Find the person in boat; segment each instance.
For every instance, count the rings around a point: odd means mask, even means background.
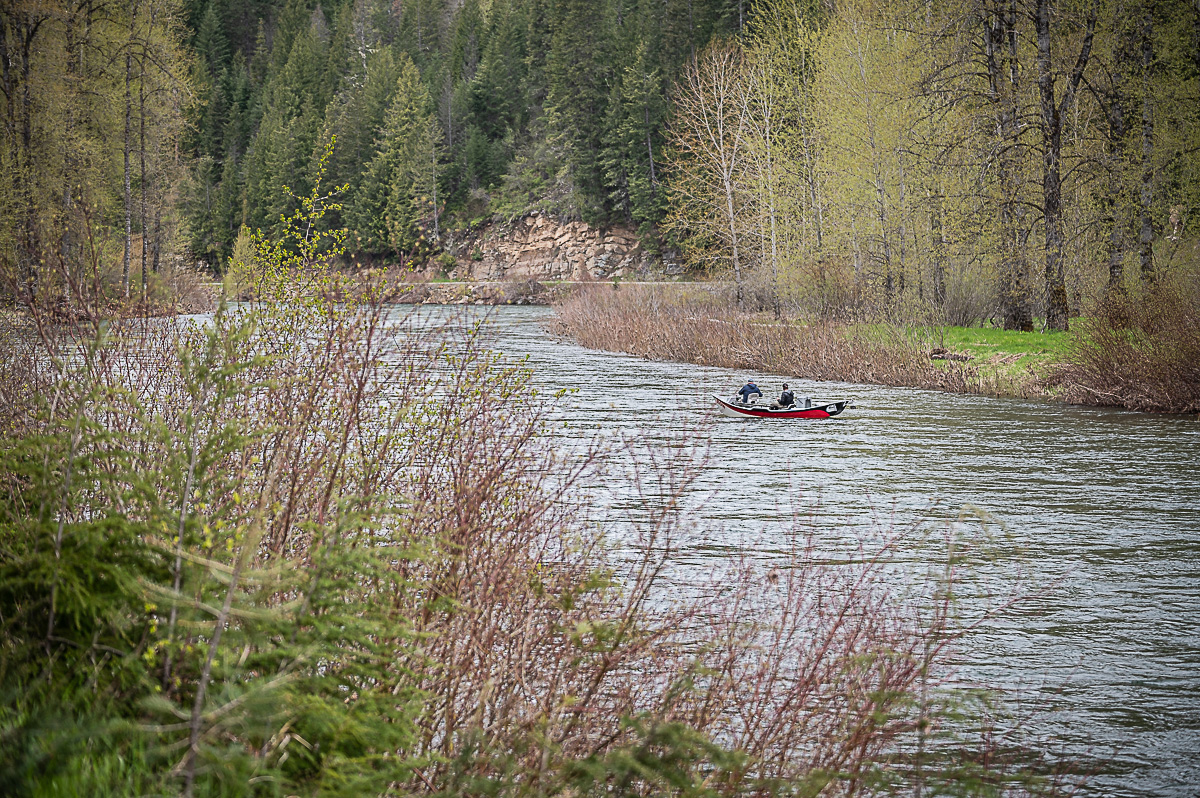
[[[771,409],[781,409],[791,407],[795,404],[795,399],[794,394],[790,391],[788,383],[784,383],[782,387],[783,389],[778,399],[771,404]]]
[[[738,392],[741,402],[745,404],[749,403],[752,396],[761,397],[762,393],[753,380],[749,380]]]

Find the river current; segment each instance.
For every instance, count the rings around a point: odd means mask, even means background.
[[[676,582],[735,551],[769,556],[774,540],[800,516],[823,535],[838,535],[838,530],[975,525],[987,533],[989,559],[968,576],[984,594],[1001,595],[1009,582],[1036,595],[979,626],[965,639],[961,672],[972,682],[1011,691],[1038,708],[1030,721],[1060,754],[1110,762],[1083,790],[1095,796],[1194,796],[1200,794],[1200,478],[1200,421],[1191,418],[853,384],[807,382],[774,375],[664,362],[582,348],[545,331],[551,311],[534,307],[468,308],[465,319],[486,318],[486,344],[512,358],[526,358],[537,385],[544,390],[574,389],[570,400],[551,411],[567,425],[564,446],[595,436],[629,435],[664,446],[676,443],[683,423],[711,439],[706,463],[693,489],[695,522],[678,545]],[[769,394],[787,379],[796,393],[824,400],[855,396],[858,406],[829,421],[754,421],[719,417],[711,394],[731,394],[750,376]]]

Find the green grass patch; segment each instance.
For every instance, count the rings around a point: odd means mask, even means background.
[[[1010,331],[994,327],[911,326],[903,327],[881,324],[857,325],[857,329],[870,335],[884,337],[900,335],[913,345],[932,354],[941,348],[951,355],[966,355],[977,373],[981,392],[1003,396],[1051,396],[1041,379],[1049,375],[1051,367],[1062,362],[1072,338],[1071,333]],[[951,361],[934,359],[934,363],[949,370]]]
[[[955,353],[967,354],[973,358],[972,364],[978,368],[981,383],[989,386],[989,392],[999,395],[1033,396],[1040,395],[1052,395],[1041,380],[1049,375],[1052,366],[1061,363],[1072,337],[1070,333],[1058,332],[1026,332],[1006,330],[993,327],[945,327],[932,330],[937,345]]]
[[[947,327],[932,331],[936,337],[940,331],[941,345],[950,350],[970,353],[978,358],[996,354],[1010,355],[1019,354],[1027,356],[1055,355],[1063,352],[1070,338],[1069,333],[1055,332],[1024,332],[990,328]]]

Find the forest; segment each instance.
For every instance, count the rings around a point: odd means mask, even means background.
[[[348,231],[346,265],[420,265],[437,261],[446,231],[515,220],[531,212],[635,229],[649,251],[681,256],[695,274],[734,280],[739,298],[823,315],[873,318],[931,313],[952,324],[1061,329],[1096,301],[1170,280],[1194,282],[1198,254],[1194,220],[1200,187],[1200,10],[1187,2],[849,2],[713,0],[421,0],[310,3],[147,0],[132,3],[6,2],[0,27],[5,135],[0,255],[11,292],[55,298],[68,283],[127,297],[145,295],[169,261],[218,275],[253,230],[274,237],[310,190],[325,146],[336,140],[321,195],[339,198],[321,225]]]

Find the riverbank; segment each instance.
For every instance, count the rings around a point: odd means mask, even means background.
[[[877,324],[846,324],[824,321],[802,322],[741,311],[706,291],[636,287],[577,291],[558,304],[553,331],[590,348],[624,352],[655,360],[671,360],[754,372],[786,373],[798,379],[853,382],[1015,398],[1032,398],[1160,412],[1200,413],[1200,376],[1193,353],[1199,339],[1186,312],[1163,312],[1155,320],[1161,331],[1178,315],[1183,329],[1160,332],[1154,346],[1139,345],[1135,334],[1106,334],[1107,325],[1094,321],[1071,333],[1021,333],[993,329]]]
[[[445,281],[435,280],[398,283],[391,288],[388,295],[388,302],[402,304],[489,305],[551,305],[564,300],[576,284],[569,281],[544,281],[529,279],[506,281]]]
[[[1042,374],[1048,363],[1046,350],[1014,351],[1010,341],[1003,347],[988,339],[973,340],[966,336],[947,338],[942,330],[893,327],[889,325],[857,325],[776,321],[769,315],[741,312],[713,299],[707,292],[665,292],[652,288],[627,287],[620,290],[578,291],[558,305],[553,330],[590,348],[624,352],[656,360],[673,360],[745,371],[789,374],[798,379],[854,382],[930,389],[961,393],[1032,398],[1049,396]]]

